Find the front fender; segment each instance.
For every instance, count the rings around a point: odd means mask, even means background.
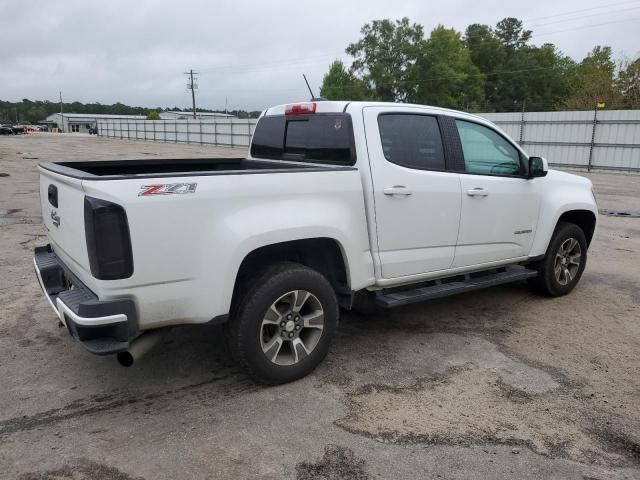
[[[545,254],[554,231],[561,216],[567,212],[579,210],[592,212],[597,220],[598,209],[591,189],[592,185],[591,181],[583,177],[553,170],[550,170],[549,175],[540,179],[548,182],[542,182],[540,215],[535,236],[529,256],[534,257]]]

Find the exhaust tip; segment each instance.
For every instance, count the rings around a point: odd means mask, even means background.
[[[117,355],[117,360],[120,365],[126,367],[130,367],[132,366],[134,362],[134,358],[132,354],[128,351],[123,351],[125,352],[118,352]]]
[[[130,367],[148,352],[158,343],[162,340],[165,331],[161,330],[157,330],[141,334],[140,336],[131,342],[127,351],[121,351],[116,354],[117,360],[119,364],[125,367]]]

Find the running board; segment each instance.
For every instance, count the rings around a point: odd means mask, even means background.
[[[376,305],[383,308],[392,308],[409,304],[448,296],[480,289],[532,278],[537,276],[537,271],[520,266],[513,266],[477,273],[457,276],[434,281],[418,288],[403,290],[383,290],[376,298]]]

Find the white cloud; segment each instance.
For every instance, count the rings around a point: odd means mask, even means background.
[[[58,90],[62,88],[65,99],[149,106],[189,106],[190,98],[183,73],[190,68],[200,72],[198,105],[209,108],[222,108],[228,96],[230,107],[254,109],[309,96],[300,74],[306,73],[317,91],[330,62],[335,58],[347,58],[343,50],[348,43],[357,40],[363,24],[374,19],[407,17],[424,25],[427,32],[440,23],[461,30],[471,23],[494,24],[503,17],[515,16],[535,23],[534,38],[535,43],[553,42],[564,52],[579,60],[596,44],[611,45],[614,51],[633,56],[638,53],[637,34],[640,21],[640,3],[618,1],[607,4],[574,0],[565,1],[509,2],[494,0],[439,3],[416,0],[381,0],[305,2],[292,0],[213,2],[201,0],[188,2],[111,0],[107,2],[67,1],[54,3],[35,1],[24,3],[7,0],[0,0],[0,25],[5,47],[0,52],[0,99],[56,99]],[[538,20],[542,17],[568,12],[573,14]],[[583,29],[575,27],[602,24]]]

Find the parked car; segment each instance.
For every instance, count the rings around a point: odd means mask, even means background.
[[[116,354],[121,364],[130,365],[161,338],[162,329],[183,324],[223,324],[232,353],[256,380],[269,384],[287,383],[310,373],[326,355],[338,324],[339,308],[388,308],[526,279],[538,291],[552,297],[569,294],[582,277],[596,223],[597,206],[589,179],[548,168],[546,159],[529,155],[488,120],[465,113],[426,106],[382,103],[326,102],[281,105],[266,110],[257,123],[248,158],[63,162],[40,164],[40,198],[50,244],[35,249],[34,265],[41,285],[60,321],[91,353]]]
[[[2,125],[0,127],[0,135],[13,135],[15,134],[14,130],[10,126]]]
[[[88,132],[91,136],[92,134],[96,135],[98,134],[98,130],[97,125],[92,125],[88,130]]]

